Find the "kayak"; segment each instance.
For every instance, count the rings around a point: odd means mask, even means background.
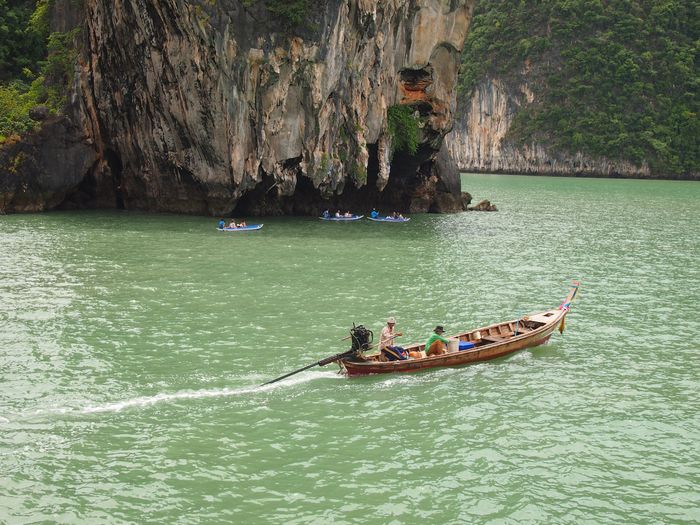
[[[239,232],[259,230],[263,227],[263,224],[253,224],[243,227],[231,228],[227,227],[223,228],[216,228],[220,231],[227,232]]]
[[[341,222],[346,221],[355,221],[360,219],[364,217],[364,215],[354,215],[351,217],[319,217],[319,219],[326,221],[337,221]]]
[[[367,217],[369,220],[377,222],[384,222],[401,223],[410,221],[410,218],[394,218],[387,216],[385,217],[376,217],[378,218]]]

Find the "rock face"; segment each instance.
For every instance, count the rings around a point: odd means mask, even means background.
[[[112,206],[121,208],[205,214],[315,213],[324,208],[388,207],[413,211],[452,211],[465,209],[455,165],[437,161],[445,136],[453,126],[459,53],[468,32],[474,0],[315,0],[302,25],[291,28],[284,19],[274,15],[264,0],[85,0],[84,33],[69,117],[76,125],[75,142],[92,144],[83,164],[71,166],[63,190],[67,206]],[[420,122],[422,139],[416,155],[393,151],[387,120],[388,107],[399,104],[410,105]],[[74,16],[67,7],[62,16]]]
[[[80,132],[68,118],[60,117],[47,120],[39,132],[20,141],[4,146],[0,152],[0,212],[32,212],[43,211],[55,208],[62,204],[73,189],[78,187],[97,160],[97,155],[89,140],[84,139]]]
[[[518,108],[533,101],[534,95],[527,85],[523,84],[516,88],[509,88],[506,83],[498,79],[487,79],[477,86],[467,104],[460,108],[454,131],[445,139],[448,149],[462,171],[551,175],[576,175],[613,177],[617,176],[634,177],[651,177],[652,173],[647,165],[637,166],[631,163],[600,158],[591,158],[582,154],[570,155],[548,150],[545,145],[534,143],[519,146],[509,141],[507,135]]]

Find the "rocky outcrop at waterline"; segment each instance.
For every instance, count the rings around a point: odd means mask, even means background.
[[[498,211],[497,207],[488,200],[483,200],[474,206],[468,206],[466,211],[486,211],[491,212]]]
[[[454,211],[466,208],[455,164],[444,158],[443,139],[453,126],[459,54],[470,24],[473,0],[344,0],[312,1],[298,24],[290,24],[290,4],[283,10],[278,1],[208,0],[85,0],[79,56],[64,127],[57,131],[44,131],[13,146],[23,152],[22,157],[4,150],[0,159],[1,205],[7,211],[112,205],[119,208],[206,214],[239,213],[316,213],[327,206],[361,209],[373,206],[412,211]],[[399,105],[410,106],[420,131],[417,152],[396,151],[387,116],[390,107]],[[63,161],[56,140],[65,142],[67,163]],[[53,159],[43,151],[45,146],[57,155]]]
[[[603,158],[593,158],[580,153],[572,154],[554,151],[543,144],[535,143],[519,144],[509,140],[508,134],[518,110],[525,105],[532,103],[535,96],[525,81],[516,88],[499,79],[486,79],[476,86],[470,98],[461,104],[453,132],[446,138],[447,148],[462,171],[548,175],[575,175],[609,177],[627,177],[646,178],[660,176],[652,173],[647,165],[638,165],[628,162]]]

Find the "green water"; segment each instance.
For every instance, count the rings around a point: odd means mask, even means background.
[[[469,175],[462,182],[477,200],[490,198],[501,211],[441,216],[417,215],[407,224],[325,223],[312,218],[264,218],[262,231],[242,234],[219,233],[212,219],[111,212],[54,213],[0,217],[0,523],[269,523],[273,524],[578,523],[697,523],[700,519],[700,353],[698,312],[700,281],[700,183],[484,176]],[[379,331],[386,316],[396,316],[405,343],[425,339],[437,323],[451,332],[558,306],[572,277],[584,282],[563,336],[555,334],[549,344],[492,362],[409,375],[345,379],[332,366],[310,370],[263,389],[259,383],[346,348],[343,338],[354,321]]]

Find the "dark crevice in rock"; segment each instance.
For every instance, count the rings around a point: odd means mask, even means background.
[[[432,72],[427,68],[422,68],[418,69],[404,69],[400,71],[400,75],[401,81],[407,90],[419,90],[423,91],[425,87],[432,83]]]
[[[110,149],[105,151],[104,156],[112,176],[115,208],[122,210],[126,208],[125,203],[122,182],[123,167],[121,159],[117,153]]]

